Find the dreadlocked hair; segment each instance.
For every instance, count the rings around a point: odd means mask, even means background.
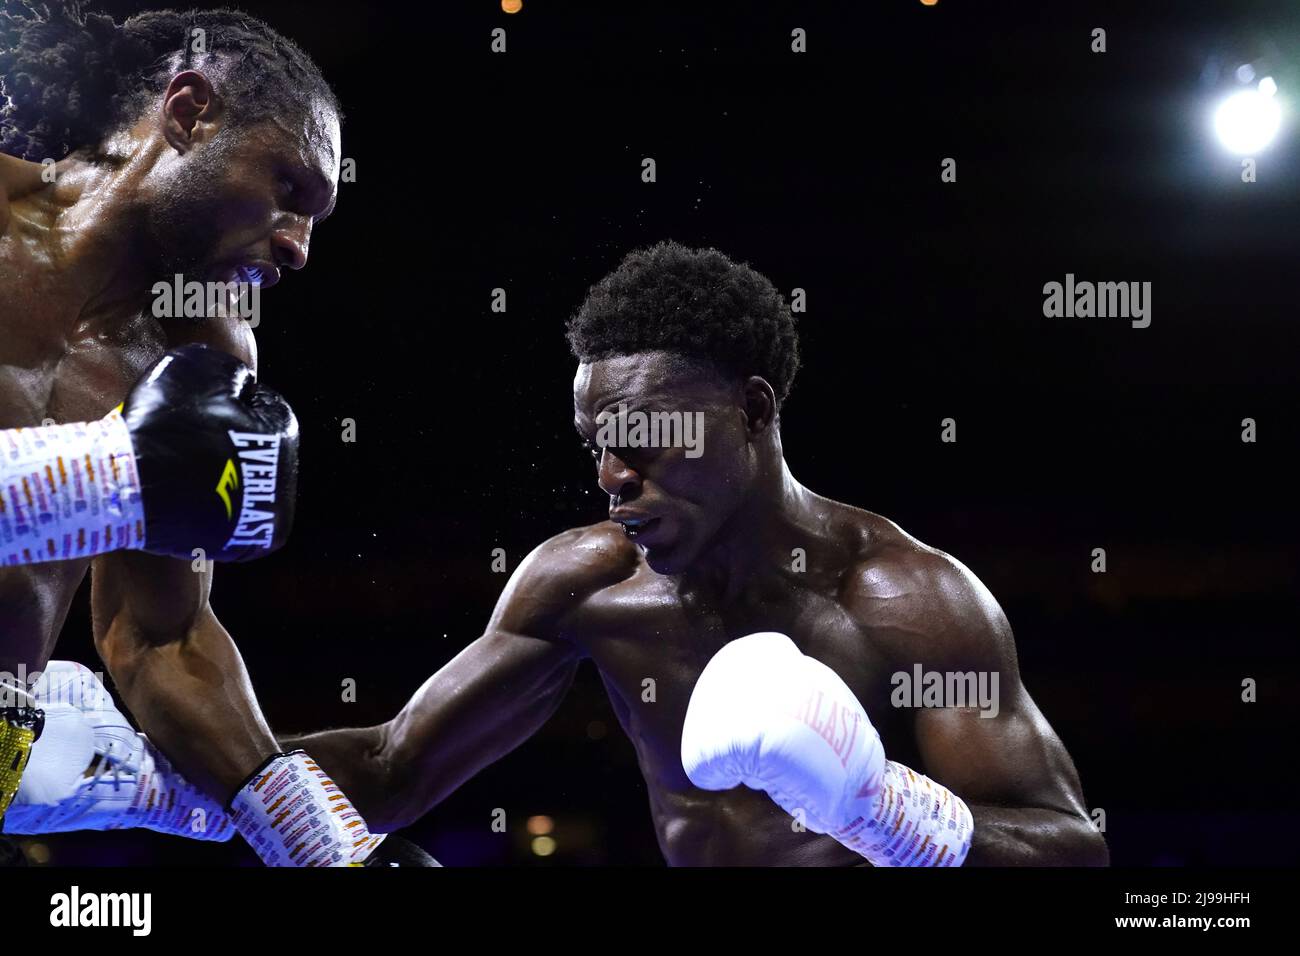
[[[27,0],[0,0],[0,151],[34,161],[58,159],[78,150],[95,150],[108,135],[139,116],[175,74],[187,69],[203,70],[220,82],[221,94],[232,123],[253,122],[271,115],[306,109],[319,97],[341,116],[337,99],[309,55],[262,21],[232,9],[145,12],[117,24],[108,14],[87,12],[86,0],[55,0],[46,4]]]

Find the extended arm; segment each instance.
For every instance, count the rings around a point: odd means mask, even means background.
[[[469,778],[528,739],[555,711],[572,680],[582,653],[566,636],[567,627],[583,601],[614,570],[600,549],[575,547],[583,532],[565,532],[539,547],[520,565],[502,593],[485,632],[425,682],[395,718],[378,727],[325,731],[285,742],[308,748],[352,797],[363,814],[382,832],[412,823]]]
[[[562,645],[492,627],[426,681],[392,721],[375,727],[326,731],[284,741],[286,747],[302,747],[312,753],[350,796],[374,829],[389,833],[416,820],[472,776],[528,739],[554,712],[576,672],[577,656]]]

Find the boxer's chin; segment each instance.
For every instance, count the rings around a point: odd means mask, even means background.
[[[662,575],[671,575],[683,573],[688,570],[695,552],[682,537],[677,537],[667,541],[655,542],[642,547],[643,558],[648,566],[655,572]]]
[[[662,575],[670,575],[682,573],[686,568],[686,562],[677,560],[671,549],[662,546],[652,549],[644,549],[644,559],[649,567],[656,573]]]

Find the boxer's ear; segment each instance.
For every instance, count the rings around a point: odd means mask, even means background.
[[[767,380],[760,376],[750,376],[741,385],[741,395],[748,433],[753,437],[765,431],[772,425],[777,413],[777,402],[773,388]]]
[[[204,73],[193,70],[186,70],[176,75],[170,82],[164,96],[160,118],[163,125],[163,133],[169,144],[180,153],[187,153],[201,136],[201,124],[213,124],[218,112],[218,99],[211,83]]]

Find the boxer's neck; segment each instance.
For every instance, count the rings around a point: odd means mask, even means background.
[[[156,144],[140,144],[124,162],[93,160],[77,152],[52,165],[20,161],[25,168],[13,173],[22,190],[10,204],[11,229],[20,228],[32,239],[27,269],[57,275],[59,287],[67,291],[79,320],[104,325],[134,317],[147,301],[157,271],[150,266],[152,257],[142,254],[139,241],[141,212],[137,198],[141,183],[162,152]]]
[[[770,442],[763,451],[758,474],[745,498],[720,529],[711,546],[694,560],[680,578],[684,589],[706,592],[722,605],[736,603],[750,589],[761,589],[774,574],[783,576],[790,569],[793,549],[807,543],[817,497],[794,477],[784,457],[778,430],[773,429]]]

